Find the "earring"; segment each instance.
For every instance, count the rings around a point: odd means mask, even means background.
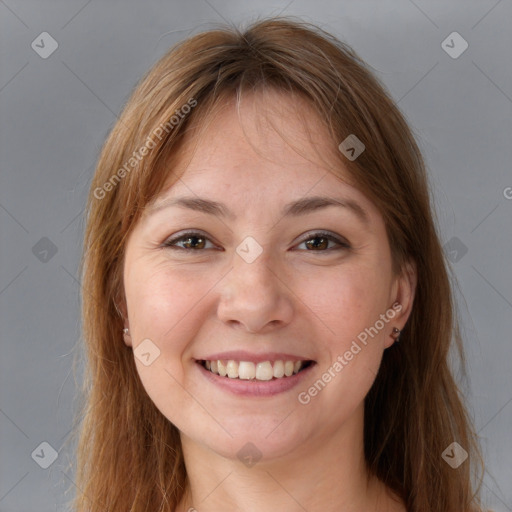
[[[401,332],[397,327],[394,327],[392,331],[391,336],[395,341],[395,342],[399,342],[400,341],[399,339]]]
[[[124,328],[123,330],[123,334],[126,336],[130,335],[129,334],[129,330],[128,328]]]

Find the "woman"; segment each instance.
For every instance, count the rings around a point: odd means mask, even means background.
[[[83,315],[87,362],[83,424],[80,431],[75,509],[81,512],[261,510],[457,512],[481,510],[475,481],[481,461],[477,441],[447,360],[451,343],[462,353],[446,265],[435,226],[423,160],[409,128],[384,89],[350,48],[316,27],[283,17],[256,22],[244,32],[225,28],[196,35],[171,49],[141,81],[105,143],[91,187],[83,266]]]

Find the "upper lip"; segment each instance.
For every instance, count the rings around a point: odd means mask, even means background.
[[[209,361],[221,360],[224,361],[230,360],[251,362],[255,363],[269,361],[311,361],[312,359],[288,353],[268,352],[258,354],[252,353],[242,350],[230,351],[212,354],[198,359],[198,360]]]

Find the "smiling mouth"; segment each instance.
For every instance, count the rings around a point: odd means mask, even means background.
[[[267,361],[256,363],[248,361],[222,360],[199,360],[198,363],[213,374],[232,379],[260,381],[267,381],[281,379],[285,379],[303,371],[314,363],[314,361]]]

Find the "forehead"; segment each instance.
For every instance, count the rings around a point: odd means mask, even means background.
[[[212,115],[191,124],[180,152],[175,159],[166,184],[150,206],[185,193],[219,200],[229,197],[243,201],[257,199],[263,202],[266,197],[278,202],[310,195],[350,195],[368,203],[361,192],[354,187],[353,180],[337,154],[337,148],[317,113],[307,101],[298,95],[291,96],[275,90],[264,91],[245,94],[239,104],[234,96],[223,99],[216,107]]]

